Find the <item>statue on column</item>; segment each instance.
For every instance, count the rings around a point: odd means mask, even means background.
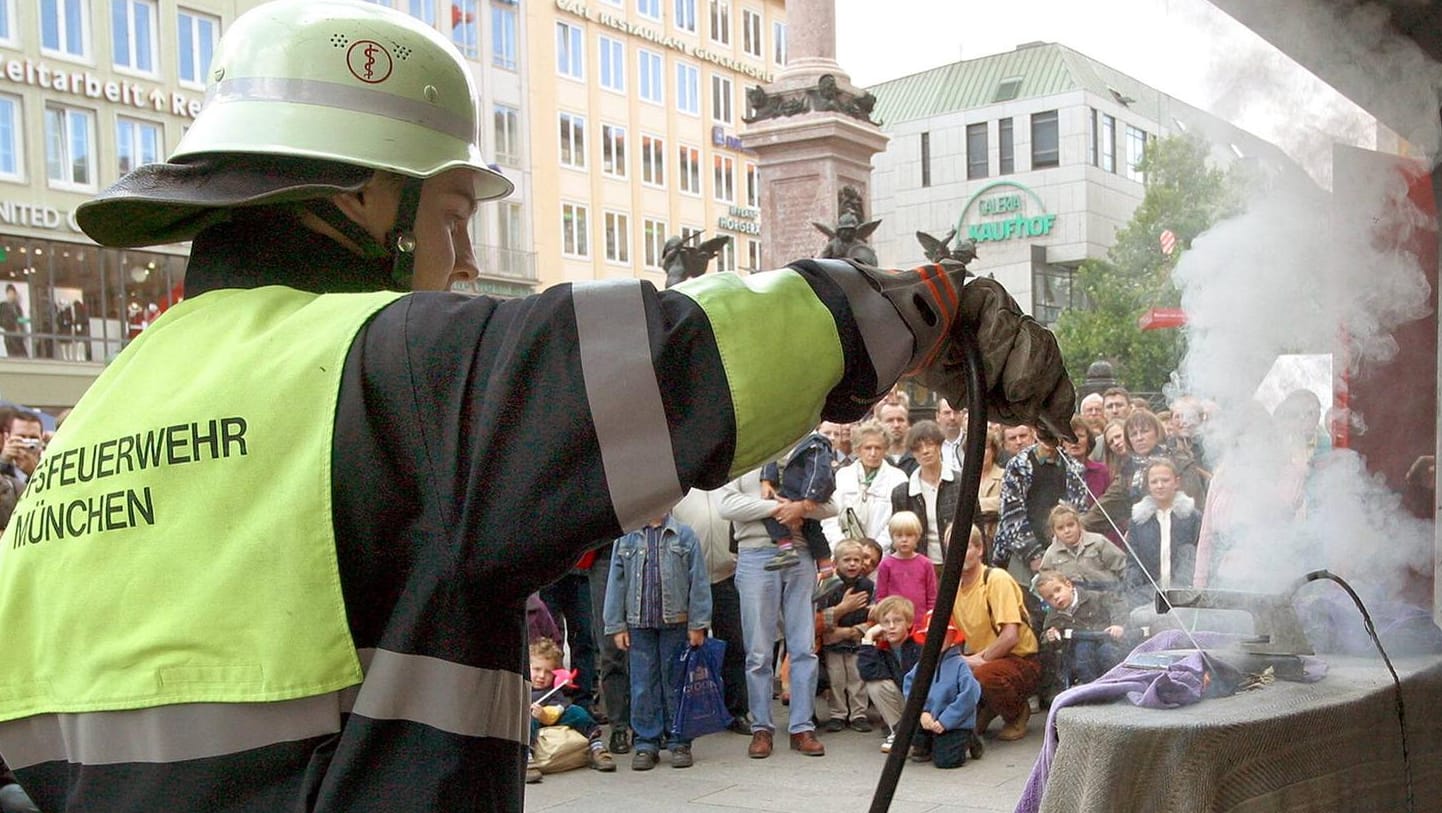
[[[960,240],[954,248],[949,244],[957,234],[956,228],[952,228],[945,237],[939,240],[926,232],[916,231],[916,237],[922,246],[927,259],[936,264],[948,260],[953,260],[965,265],[977,257],[975,242],[970,239]]]
[[[839,215],[835,228],[813,221],[812,225],[827,236],[828,240],[817,256],[821,258],[852,259],[867,265],[878,266],[878,260],[875,252],[866,241],[882,220],[865,221],[860,194],[854,187],[846,186],[838,193]]]
[[[661,265],[666,274],[665,288],[670,288],[688,279],[699,277],[705,273],[709,264],[731,240],[730,236],[722,235],[697,244],[703,232],[697,231],[684,238],[675,235],[667,239],[662,250]]]

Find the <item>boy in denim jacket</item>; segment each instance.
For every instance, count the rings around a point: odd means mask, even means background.
[[[603,614],[605,633],[613,636],[618,649],[628,652],[631,698],[631,725],[635,733],[632,770],[649,770],[655,766],[662,743],[670,747],[672,767],[683,768],[693,765],[690,741],[667,737],[678,705],[677,682],[680,665],[679,652],[686,646],[701,646],[711,621],[711,595],[709,573],[698,538],[689,526],[679,523],[669,513],[616,540],[611,558]]]

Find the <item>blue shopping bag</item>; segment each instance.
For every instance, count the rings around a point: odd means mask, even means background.
[[[679,739],[688,740],[724,730],[731,722],[732,718],[725,704],[721,672],[726,642],[708,637],[700,647],[684,647],[679,654],[680,666],[677,689],[678,707],[675,711],[670,735]]]

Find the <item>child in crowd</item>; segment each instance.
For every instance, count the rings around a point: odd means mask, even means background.
[[[866,605],[835,618],[822,635],[822,656],[830,684],[831,712],[826,727],[827,732],[841,732],[849,725],[859,733],[873,730],[866,716],[867,700],[864,683],[858,669],[858,650],[875,588],[870,579],[863,575],[863,547],[857,540],[848,539],[837,542],[834,552],[840,586],[826,594],[818,605],[819,612],[837,605],[848,592],[865,592]]]
[[[1063,640],[1067,629],[1091,632],[1104,632],[1109,638],[1102,640],[1076,638],[1072,640],[1072,654],[1069,685],[1089,683],[1118,664],[1125,654],[1120,644],[1124,631],[1123,623],[1128,611],[1121,597],[1116,592],[1085,589],[1076,585],[1063,573],[1044,569],[1036,578],[1037,590],[1050,606],[1046,613],[1043,636],[1046,641],[1054,644]]]
[[[863,575],[872,577],[885,555],[885,551],[877,540],[869,537],[860,540],[863,547],[863,556],[864,560]]]
[[[556,643],[547,637],[533,639],[529,646],[529,666],[532,689],[530,747],[534,748],[541,726],[565,725],[587,736],[590,768],[604,772],[614,772],[615,768],[613,757],[606,749],[602,739],[602,728],[584,707],[572,704],[560,690],[552,693],[556,676],[555,672],[563,667],[563,655]],[[526,776],[527,784],[541,781],[541,771],[528,761]]]
[[[1042,557],[1041,570],[1059,571],[1070,579],[1095,586],[1103,585],[1119,589],[1126,575],[1127,557],[1123,551],[1100,534],[1083,530],[1080,512],[1069,503],[1061,502],[1050,511],[1049,520],[1053,541]],[[1039,582],[1033,580],[1033,587],[1038,590]]]
[[[773,462],[763,466],[760,480],[763,499],[773,499],[778,496],[793,501],[827,502],[835,491],[835,478],[831,463],[834,459],[834,451],[829,440],[818,432],[814,432],[799,443],[786,457],[783,466]],[[772,539],[777,543],[778,551],[764,566],[766,570],[774,571],[796,566],[800,560],[792,548],[794,543],[792,530],[774,518],[766,517],[763,521]],[[821,572],[829,576],[831,551],[819,520],[803,519],[800,528],[802,538]]]
[[[929,612],[934,608],[937,592],[937,578],[935,569],[928,557],[918,555],[917,550],[922,536],[922,524],[917,514],[908,510],[894,513],[888,525],[892,541],[892,551],[879,564],[876,575],[876,599],[882,599],[894,595],[904,596],[911,602],[918,616]]]
[[[655,767],[662,744],[670,748],[672,768],[687,768],[694,764],[690,740],[668,737],[678,705],[677,685],[683,646],[701,646],[711,621],[712,599],[708,567],[695,531],[668,514],[616,540],[612,554],[603,610],[604,632],[613,636],[617,648],[627,652],[631,694],[630,722],[635,735],[632,770],[645,771]]]
[[[857,655],[859,672],[865,684],[866,695],[876,707],[889,731],[881,747],[882,753],[890,753],[894,743],[896,727],[904,710],[905,696],[902,691],[903,679],[919,660],[922,646],[911,638],[915,617],[914,604],[904,596],[892,595],[879,601],[873,610],[877,623],[869,627],[863,637]]]
[[[954,768],[964,766],[969,751],[979,757],[980,739],[973,736],[977,705],[981,697],[981,688],[961,652],[966,637],[954,623],[949,622],[935,678],[928,692],[910,756],[915,761],[932,761],[937,768]],[[909,694],[916,671],[915,665],[907,674],[903,682],[903,692]],[[916,638],[924,638],[924,633],[915,633]],[[929,626],[929,613],[925,626]]]

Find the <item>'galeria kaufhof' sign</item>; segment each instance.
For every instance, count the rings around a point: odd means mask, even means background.
[[[978,243],[998,242],[1047,236],[1052,232],[1057,216],[1046,212],[1046,207],[1037,193],[1025,185],[1012,181],[1003,180],[988,184],[976,192],[968,201],[957,222],[957,232]]]

